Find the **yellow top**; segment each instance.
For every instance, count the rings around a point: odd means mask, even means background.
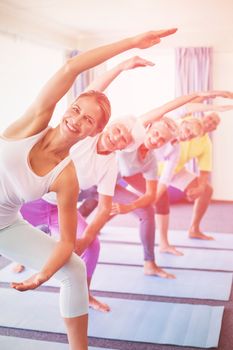
[[[193,138],[192,140],[188,141],[180,142],[180,155],[178,163],[175,169],[175,173],[178,173],[185,165],[188,161],[194,158],[195,158],[197,162],[198,168],[201,171],[207,171],[211,172],[212,170],[212,144],[210,138],[208,134],[205,134],[204,136]]]

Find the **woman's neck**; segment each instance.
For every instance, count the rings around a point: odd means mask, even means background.
[[[147,149],[144,144],[143,144],[139,146],[138,151],[139,154],[142,159],[146,158],[147,155],[149,151],[148,147]]]
[[[68,144],[63,140],[61,139],[58,127],[54,128],[50,128],[48,131],[40,141],[40,148],[53,155],[62,159],[69,155],[69,151],[72,145]]]

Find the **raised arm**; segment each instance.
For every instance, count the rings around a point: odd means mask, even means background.
[[[190,114],[197,112],[221,112],[228,111],[233,109],[233,105],[217,105],[201,103],[188,103],[185,109],[185,115]]]
[[[216,93],[215,91],[208,91],[206,92],[198,92],[187,95],[181,96],[171,101],[144,114],[139,117],[145,127],[149,124],[159,119],[165,114],[182,106],[200,97],[204,99],[209,99],[207,98],[215,97]]]
[[[211,92],[212,94],[213,95],[208,97],[211,98],[213,98],[211,99],[218,97],[233,99],[233,92],[229,91],[221,90],[215,90]],[[193,100],[193,103],[200,103],[205,101],[206,99],[206,97],[204,96],[199,96]]]
[[[72,85],[77,76],[82,72],[99,64],[110,58],[127,50],[135,48],[146,49],[160,42],[161,38],[175,33],[177,29],[169,29],[167,30],[151,31],[135,36],[131,37],[106,45],[90,50],[68,60],[54,75],[45,85],[33,103],[21,118],[6,130],[6,134],[10,135],[12,133],[14,134],[19,133],[22,128],[28,128],[33,129],[34,132],[38,132],[43,129],[48,125],[57,102],[65,95]]]
[[[154,66],[154,63],[150,61],[144,59],[138,56],[135,56],[131,58],[124,61],[120,63],[116,66],[106,72],[92,81],[86,89],[86,91],[89,90],[96,90],[101,91],[103,92],[112,82],[115,78],[116,78],[124,71],[140,67],[153,66]]]

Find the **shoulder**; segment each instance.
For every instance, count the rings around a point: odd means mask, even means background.
[[[50,188],[50,191],[56,192],[57,194],[62,193],[70,194],[73,192],[76,196],[77,194],[79,189],[78,182],[75,169],[73,162],[70,162],[62,171],[56,179]]]

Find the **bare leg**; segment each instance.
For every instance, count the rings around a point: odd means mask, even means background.
[[[160,238],[159,251],[162,253],[167,253],[172,254],[178,256],[182,256],[183,254],[182,252],[177,250],[174,246],[170,245],[170,244],[168,240],[169,217],[169,214],[165,215],[156,214],[156,225],[159,231]]]
[[[147,275],[152,275],[157,276],[163,278],[174,279],[175,277],[175,275],[168,273],[164,270],[157,266],[155,262],[153,261],[144,261],[144,274]]]
[[[87,325],[88,327],[88,315],[86,314],[84,315],[72,318],[64,318],[65,325],[66,325],[69,344],[69,349],[72,350],[88,350]]]
[[[202,195],[197,199],[195,200],[194,204],[193,211],[190,228],[189,229],[189,237],[192,238],[207,240],[211,240],[215,239],[211,236],[206,235],[201,232],[200,227],[200,223],[208,207],[213,192],[212,188],[208,183],[206,187],[206,188]]]
[[[101,302],[92,295],[91,295],[89,287],[90,287],[91,279],[89,278],[87,279],[89,294],[89,307],[90,307],[98,311],[105,312],[109,312],[110,310],[110,309],[109,305],[106,304]]]

